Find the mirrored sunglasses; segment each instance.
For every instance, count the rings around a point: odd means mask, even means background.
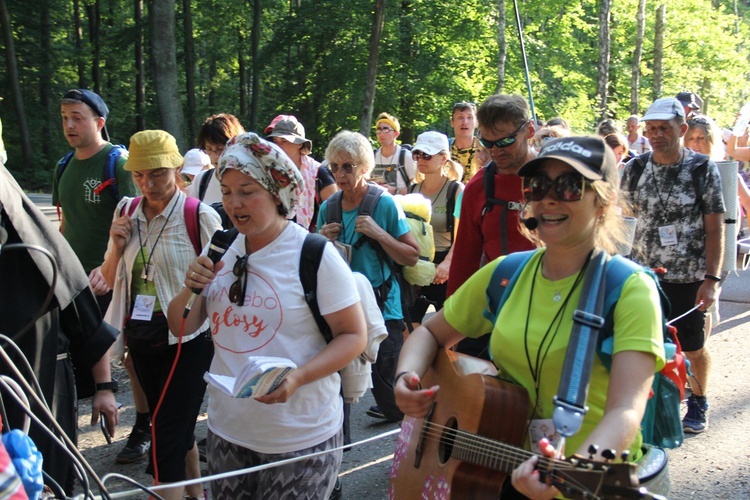
[[[513,133],[506,137],[493,141],[481,138],[478,139],[481,145],[490,150],[493,146],[499,148],[504,148],[510,146],[516,142],[516,138],[519,133],[524,126],[529,122],[525,122],[513,132]]]
[[[538,175],[523,178],[523,192],[525,200],[530,201],[540,201],[544,199],[548,192],[552,189],[556,199],[560,201],[569,202],[578,201],[583,197],[585,186],[591,182],[578,173],[565,173],[552,180],[545,175]]]
[[[230,286],[229,293],[229,301],[236,304],[239,306],[243,306],[246,293],[247,281],[247,271],[246,266],[249,255],[245,255],[242,257],[238,257],[232,272],[238,279]]]

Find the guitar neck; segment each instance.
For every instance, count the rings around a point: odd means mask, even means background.
[[[514,469],[534,455],[532,452],[509,445],[501,442],[463,431],[456,431],[455,441],[453,445],[452,456],[458,460],[508,474],[512,473]]]

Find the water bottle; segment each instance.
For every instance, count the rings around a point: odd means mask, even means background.
[[[733,129],[732,134],[737,137],[742,137],[745,133],[750,122],[750,102],[744,105],[741,109]]]

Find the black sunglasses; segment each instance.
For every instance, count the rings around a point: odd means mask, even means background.
[[[697,124],[709,125],[709,124],[708,120],[704,117],[696,117],[689,120],[687,121],[688,125]]]
[[[249,256],[247,254],[242,257],[238,257],[233,269],[233,273],[238,279],[230,286],[229,293],[229,301],[236,304],[239,306],[243,306],[246,293],[247,281],[247,274],[246,265]]]
[[[551,188],[557,200],[567,202],[579,201],[583,197],[585,186],[591,182],[578,173],[565,173],[552,180],[545,175],[537,175],[523,178],[523,192],[525,200],[530,201],[539,201],[543,200]]]
[[[528,120],[523,123],[513,133],[506,137],[493,141],[481,138],[478,139],[481,145],[490,150],[493,146],[499,148],[504,148],[510,146],[516,142],[516,138],[522,128],[528,124]]]
[[[417,161],[421,158],[425,161],[430,161],[433,157],[434,155],[427,154],[423,152],[419,151],[414,151],[413,150],[412,155],[413,160]]]
[[[351,174],[358,165],[350,163],[345,163],[339,166],[338,164],[334,163],[329,163],[328,166],[329,170],[335,175],[341,168],[345,174]]]

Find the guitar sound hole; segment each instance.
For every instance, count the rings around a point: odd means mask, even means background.
[[[454,446],[456,439],[456,432],[458,428],[457,420],[453,417],[446,423],[440,441],[438,452],[438,456],[441,463],[445,463],[452,457]]]

